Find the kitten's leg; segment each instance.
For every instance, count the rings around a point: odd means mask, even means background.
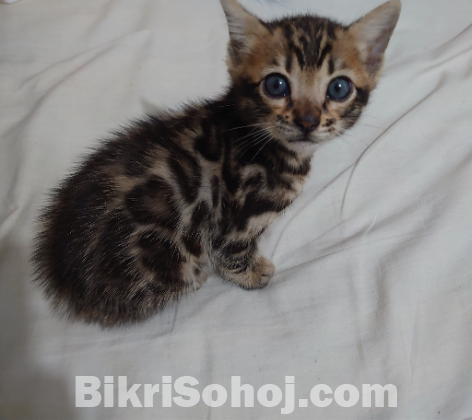
[[[189,291],[195,291],[199,289],[208,278],[208,261],[204,258],[199,258],[192,256],[190,256],[185,264],[182,265],[182,278],[187,285]]]
[[[244,243],[229,243],[214,252],[215,258],[216,268],[219,274],[227,280],[237,284],[245,289],[258,289],[266,287],[276,271],[273,263],[259,254],[255,243],[248,245]]]
[[[168,235],[167,231],[159,228],[150,229],[146,228],[133,237],[134,242],[130,249],[130,253],[135,260],[133,266],[139,268],[136,278],[129,283],[133,283],[135,300],[133,305],[128,305],[124,302],[127,311],[135,307],[139,312],[137,316],[130,314],[123,317],[142,319],[156,312],[172,302],[177,300],[188,293],[198,290],[208,277],[208,257],[203,251],[199,251],[197,256],[189,252],[183,244]]]

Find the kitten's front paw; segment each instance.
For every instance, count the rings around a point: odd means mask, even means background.
[[[274,275],[275,271],[275,267],[273,263],[269,260],[261,256],[256,260],[256,261],[251,271],[249,271],[248,276],[245,283],[240,285],[244,288],[250,290],[257,289],[261,289],[267,286],[270,280]]]

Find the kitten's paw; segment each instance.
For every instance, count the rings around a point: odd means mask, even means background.
[[[257,260],[254,265],[251,271],[249,271],[248,275],[245,282],[240,285],[244,288],[249,290],[265,288],[275,273],[275,267],[273,263],[269,260],[261,256]]]

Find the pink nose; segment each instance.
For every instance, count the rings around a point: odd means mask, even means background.
[[[299,118],[294,119],[294,123],[306,134],[308,134],[312,132],[319,126],[320,122],[319,118],[316,117],[311,115],[306,115],[305,117]]]

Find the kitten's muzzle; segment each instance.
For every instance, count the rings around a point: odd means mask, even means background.
[[[295,125],[299,128],[306,137],[317,128],[320,124],[320,119],[317,117],[310,115],[306,115],[305,117],[299,118],[294,119],[294,121]]]

